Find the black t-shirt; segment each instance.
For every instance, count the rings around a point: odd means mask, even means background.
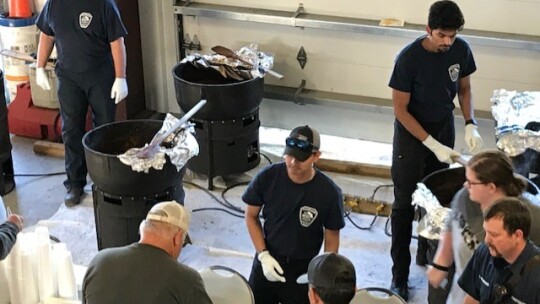
[[[420,37],[406,47],[398,54],[389,84],[391,88],[411,94],[408,110],[419,122],[438,122],[450,116],[455,107],[453,102],[458,90],[459,79],[472,74],[476,69],[474,58],[468,45],[465,41],[458,37],[447,52],[435,53],[426,50],[421,43],[425,37]]]
[[[114,0],[86,0],[82,1],[66,0],[48,0],[38,18],[36,24],[41,31],[50,36],[54,36],[58,55],[57,68],[72,72],[80,73],[92,70],[105,64],[112,64],[112,59],[110,43],[128,34],[121,20],[119,12]]]
[[[295,259],[310,259],[319,253],[324,237],[324,228],[332,230],[339,230],[344,227],[343,208],[343,202],[341,190],[330,178],[318,170],[312,180],[303,184],[296,184],[288,176],[285,162],[268,166],[259,172],[249,185],[242,197],[243,201],[250,205],[263,206],[262,213],[264,221],[264,229],[265,241],[267,248],[271,253]]]

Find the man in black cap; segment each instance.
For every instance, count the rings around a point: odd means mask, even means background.
[[[339,230],[345,226],[343,215],[343,200],[341,190],[330,178],[313,166],[320,156],[320,136],[316,130],[308,126],[302,126],[294,129],[285,141],[284,162],[267,166],[252,180],[242,198],[247,205],[246,212],[246,225],[257,253],[252,268],[249,280],[254,296],[256,304],[290,304],[309,303],[307,285],[295,282],[299,276],[307,272],[309,261],[319,253],[324,240],[324,252],[337,252],[339,247]],[[259,217],[262,208],[263,226]]]
[[[309,283],[309,291],[308,293],[310,304],[349,304],[356,292],[356,276],[354,266],[350,260],[340,254],[334,253],[325,253],[312,259],[309,264],[307,274],[298,278],[297,283]]]

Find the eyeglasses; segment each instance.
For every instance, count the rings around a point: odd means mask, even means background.
[[[466,178],[466,183],[471,186],[476,185],[483,185],[487,183],[483,182],[473,182],[467,179]]]
[[[317,148],[309,142],[305,140],[300,139],[291,137],[287,137],[285,141],[287,147],[291,148],[295,148],[300,150],[304,152],[312,152],[316,150]]]

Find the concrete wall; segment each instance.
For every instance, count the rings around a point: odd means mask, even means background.
[[[195,33],[201,42],[203,49],[200,53],[209,53],[212,46],[220,44],[236,49],[253,42],[259,43],[259,50],[275,53],[275,70],[287,76],[281,80],[271,77],[265,77],[266,83],[297,88],[302,79],[306,79],[308,89],[390,99],[391,92],[387,85],[396,54],[413,39],[358,33],[324,30],[218,19],[197,17],[184,17],[184,29],[192,38]],[[177,59],[175,49],[177,35],[174,23],[172,1],[140,0],[142,31],[148,30],[148,40],[143,36],[143,52],[145,60],[145,78],[148,82],[147,95],[148,107],[161,112],[178,112],[170,71]],[[472,76],[475,110],[490,111],[490,98],[494,89],[503,88],[511,90],[540,90],[540,51],[483,46],[471,44],[478,68]],[[536,16],[540,9],[540,0],[463,0],[458,2],[465,16],[467,29],[472,29],[532,35],[540,35],[540,19]],[[334,1],[309,0],[302,2],[307,13],[311,13],[370,19],[393,18],[404,19],[407,23],[426,24],[428,8],[433,1],[418,0],[404,1],[400,0]],[[299,4],[287,0],[265,1],[237,0],[204,0],[199,2],[289,11],[294,12]],[[301,45],[306,49],[308,61],[303,71],[295,58]],[[262,122],[271,126],[274,121]],[[146,13],[148,19],[142,17]]]

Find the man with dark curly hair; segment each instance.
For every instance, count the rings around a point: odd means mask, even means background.
[[[430,8],[426,30],[427,34],[417,39],[406,47],[398,54],[389,84],[392,89],[392,96],[395,116],[392,166],[391,170],[395,199],[391,213],[392,233],[391,255],[393,262],[392,273],[393,277],[391,289],[407,301],[408,297],[408,280],[411,257],[409,249],[411,238],[414,209],[410,202],[417,183],[430,173],[447,167],[459,153],[453,150],[455,138],[454,118],[453,111],[455,107],[453,101],[457,95],[465,123],[465,141],[473,154],[481,149],[482,141],[477,129],[473,111],[470,75],[477,69],[471,50],[465,41],[457,37],[458,32],[464,27],[464,18],[458,6],[453,1],[436,1]],[[427,240],[420,239],[416,263],[423,266],[428,262],[425,253],[427,247]]]

